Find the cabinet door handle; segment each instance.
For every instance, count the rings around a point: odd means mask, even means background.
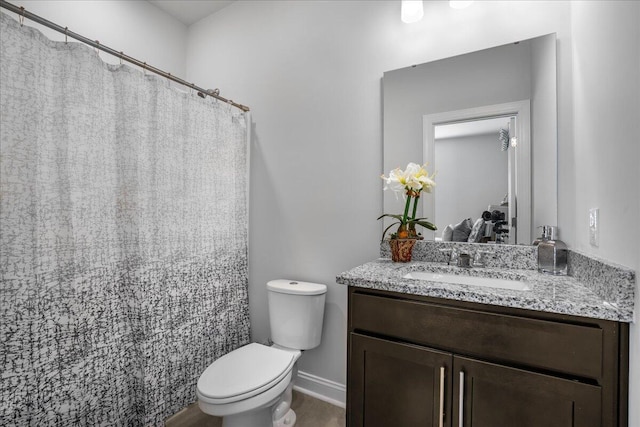
[[[440,395],[439,418],[439,427],[443,427],[444,425],[444,391],[445,371],[445,367],[441,367],[440,370]]]
[[[463,417],[464,403],[464,372],[460,370],[460,375],[459,396],[459,427],[463,427],[464,425]]]

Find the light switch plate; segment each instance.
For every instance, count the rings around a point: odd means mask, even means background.
[[[589,241],[591,246],[598,247],[599,245],[599,208],[593,208],[589,210]]]

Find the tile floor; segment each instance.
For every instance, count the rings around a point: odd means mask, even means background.
[[[345,427],[345,409],[338,407],[304,394],[298,392],[294,390],[293,395],[292,409],[296,412],[297,418],[296,427]],[[166,422],[166,427],[221,427],[222,423],[221,418],[214,417],[201,412],[196,403],[191,405],[169,418]]]

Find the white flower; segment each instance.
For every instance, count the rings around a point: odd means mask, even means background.
[[[424,191],[430,193],[432,188],[436,185],[434,179],[435,173],[429,177],[426,167],[426,163],[424,166],[420,167],[418,171],[414,175],[415,180],[420,183],[420,187],[417,191]]]
[[[382,179],[385,180],[385,185],[384,190],[390,189],[396,193],[400,192],[404,193],[407,182],[410,177],[406,172],[401,170],[400,168],[396,168],[389,173],[389,177],[381,176]]]
[[[398,230],[391,238],[421,238],[420,234],[416,232],[415,227],[419,225],[431,230],[436,230],[436,226],[426,221],[426,218],[417,218],[416,213],[421,191],[430,192],[435,185],[434,178],[435,174],[430,176],[426,169],[426,164],[423,166],[413,163],[409,163],[404,171],[398,168],[392,170],[387,177],[383,175],[381,177],[385,182],[385,190],[391,188],[395,193],[397,198],[398,192],[402,194],[405,201],[405,205],[403,214],[383,214],[377,220],[387,217],[393,218],[397,221],[386,228],[383,232],[383,239],[387,231],[393,226],[399,224]],[[411,214],[410,210],[410,206],[413,199],[413,210]]]
[[[429,176],[425,165],[421,166],[415,163],[409,163],[404,171],[398,168],[395,169],[390,172],[389,177],[381,176],[381,178],[385,180],[385,186],[383,190],[390,189],[397,193],[405,193],[408,191],[412,191],[418,193],[422,191],[430,192],[433,187],[435,186],[434,175]]]

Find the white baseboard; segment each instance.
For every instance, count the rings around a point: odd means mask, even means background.
[[[301,371],[298,371],[294,384],[294,390],[295,390],[331,404],[342,408],[346,408],[346,389],[345,385]]]

